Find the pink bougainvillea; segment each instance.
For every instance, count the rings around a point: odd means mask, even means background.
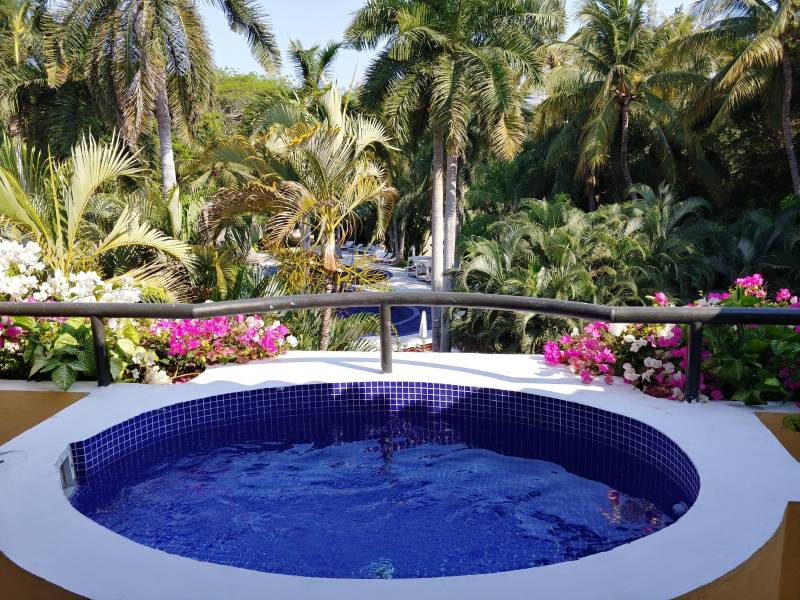
[[[764,280],[761,274],[756,273],[745,277],[736,279],[735,283],[737,287],[741,288],[745,295],[764,299],[767,294],[764,288]]]
[[[659,306],[664,307],[669,305],[669,301],[667,295],[662,292],[658,292],[654,294],[654,299],[655,303]]]
[[[168,359],[175,363],[179,369],[185,364],[198,366],[235,361],[244,361],[278,356],[297,344],[297,340],[292,336],[284,325],[277,321],[267,325],[261,316],[218,317],[206,319],[174,320],[159,319],[153,322],[149,330],[150,337],[143,342],[149,347],[165,348]]]
[[[616,357],[611,349],[606,343],[606,338],[611,337],[608,324],[601,322],[592,322],[585,327],[582,333],[562,336],[558,342],[550,341],[545,345],[545,360],[549,365],[567,364],[572,372],[578,374],[584,383],[590,383],[598,376],[602,376],[607,383],[612,383]]]
[[[673,325],[659,326],[636,324],[613,326],[600,322],[591,322],[581,332],[546,342],[544,349],[544,360],[551,365],[565,364],[587,384],[600,375],[609,383],[613,382],[613,375],[653,396],[679,400],[684,398],[688,352],[682,327]],[[702,400],[722,400],[726,394],[725,389],[736,396],[736,389],[744,389],[737,394],[746,402],[757,403],[767,397],[790,397],[800,390],[800,337],[786,338],[786,328],[765,328],[753,327],[744,329],[755,341],[746,346],[747,350],[730,355],[713,355],[707,339],[701,354],[702,366],[700,388]],[[766,281],[759,273],[736,279],[734,287],[726,292],[709,293],[688,306],[699,308],[714,306],[787,306],[800,308],[800,300],[784,287],[776,293],[774,302],[768,301]],[[747,352],[754,356],[753,361],[739,368],[734,364],[730,372],[743,374],[740,380],[729,377],[728,366],[747,358]],[[669,299],[662,291],[647,297],[657,306],[669,306]],[[753,381],[752,363],[763,369]],[[790,327],[791,335],[800,334],[799,327]],[[759,388],[758,378],[765,380],[757,394],[752,390]],[[739,336],[734,329],[729,330],[730,335]],[[775,346],[777,354],[770,354]]]
[[[21,331],[20,327],[15,326],[13,320],[9,317],[3,315],[0,319],[0,349],[4,346],[5,342],[16,343],[20,335]]]

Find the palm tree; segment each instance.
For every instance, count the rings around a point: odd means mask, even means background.
[[[698,117],[712,107],[715,113],[710,129],[715,130],[739,108],[757,98],[762,98],[771,103],[780,100],[781,125],[785,150],[790,169],[793,193],[800,196],[800,174],[791,125],[791,111],[793,76],[791,49],[798,39],[798,12],[800,5],[796,0],[698,0],[694,11],[707,23],[707,27],[683,41],[680,48],[687,54],[695,54],[712,48],[727,54],[734,52],[730,60],[719,69],[698,104]]]
[[[322,257],[322,267],[327,279],[325,288],[327,292],[337,291],[340,267],[336,254],[337,243],[346,235],[358,218],[358,210],[370,205],[376,209],[377,217],[374,234],[377,238],[383,234],[389,222],[396,191],[390,184],[386,168],[375,158],[376,149],[391,149],[390,140],[384,128],[376,119],[349,114],[341,94],[334,84],[317,100],[324,118],[317,122],[299,122],[293,127],[275,129],[270,137],[254,143],[240,140],[239,149],[251,156],[245,162],[260,160],[269,165],[265,177],[220,190],[208,212],[211,226],[223,216],[244,213],[272,212],[267,227],[267,237],[275,245],[284,244],[301,227],[308,227]],[[325,309],[321,320],[320,350],[328,350],[332,311]]]
[[[321,247],[323,266],[329,277],[326,289],[331,292],[338,291],[337,274],[339,267],[336,255],[336,245],[343,233],[352,226],[358,209],[367,205],[375,206],[377,214],[374,236],[380,238],[388,224],[396,191],[389,183],[388,174],[383,166],[373,158],[373,150],[382,147],[390,147],[389,139],[383,128],[377,121],[361,116],[353,118],[347,115],[340,93],[333,86],[320,99],[326,118],[320,125],[301,133],[298,141],[291,141],[282,154],[294,174],[293,180],[284,180],[277,189],[275,211],[269,225],[273,241],[284,241],[303,223],[310,226],[316,240]],[[327,351],[330,334],[331,309],[326,309],[323,313],[320,337],[320,350]]]
[[[80,0],[71,5],[63,19],[67,47],[86,54],[86,76],[107,115],[117,122],[126,142],[133,147],[155,114],[158,129],[162,191],[166,196],[177,183],[172,143],[173,132],[188,134],[197,117],[209,102],[214,80],[213,62],[205,28],[196,4],[188,0],[145,0],[141,2]],[[222,10],[232,30],[245,36],[253,53],[264,68],[273,71],[279,61],[279,52],[268,22],[253,0],[215,0],[211,3]]]
[[[317,44],[305,49],[298,40],[291,40],[289,46],[288,57],[294,69],[301,90],[308,96],[317,93],[328,84],[333,64],[343,44],[339,42],[330,42],[323,46]]]
[[[51,60],[46,59],[45,44],[42,28],[50,24],[48,15],[44,12],[43,4],[26,0],[1,0],[0,5],[0,97],[0,119],[7,121],[7,133],[16,147],[17,171],[22,172],[23,163],[21,137],[22,131],[22,112],[25,103],[22,97],[24,93],[46,87],[48,83],[47,66],[55,74]]]
[[[630,189],[633,184],[628,155],[632,124],[656,148],[668,173],[674,170],[670,142],[676,142],[687,149],[691,157],[702,163],[702,150],[682,121],[680,112],[672,102],[686,96],[706,83],[706,77],[685,63],[678,63],[669,48],[684,21],[681,16],[653,25],[646,20],[646,0],[587,0],[578,11],[584,25],[561,48],[570,60],[554,68],[549,77],[547,98],[537,107],[534,122],[535,132],[542,135],[557,127],[561,131],[554,144],[574,139],[577,128],[580,141],[578,174],[590,187],[616,144],[618,162],[625,188]]]
[[[145,224],[140,213],[129,207],[115,214],[108,230],[100,225],[103,198],[97,191],[121,178],[135,176],[141,173],[135,158],[129,155],[116,138],[109,143],[98,143],[89,137],[76,145],[70,159],[61,163],[43,159],[39,153],[23,144],[23,173],[18,171],[13,142],[7,139],[0,143],[0,218],[8,228],[22,238],[33,240],[42,248],[42,259],[48,267],[66,274],[96,267],[104,256],[122,250],[145,250],[179,260],[188,258],[188,246]],[[164,283],[168,279],[163,278],[164,261],[157,261],[147,266],[133,269],[127,273],[106,273],[111,276],[127,274],[150,284]]]
[[[563,10],[560,3],[547,0],[530,1],[426,0],[370,0],[354,17],[345,34],[348,43],[359,50],[384,46],[368,71],[365,88],[367,104],[381,105],[400,141],[407,143],[427,131],[433,140],[431,210],[432,288],[437,291],[443,288],[443,270],[454,265],[457,212],[457,185],[458,163],[464,152],[469,124],[475,119],[484,123],[493,147],[502,155],[514,155],[522,141],[521,95],[517,84],[520,78],[535,82],[544,63],[538,51],[544,36],[557,32],[563,24]],[[435,310],[433,316],[433,341],[435,351],[440,348],[441,310]],[[445,150],[447,154],[448,212],[444,212],[444,172]]]
[[[699,195],[680,200],[669,185],[663,183],[656,189],[643,185],[635,185],[632,190],[639,199],[631,203],[605,205],[593,216],[598,229],[598,238],[606,234],[614,239],[608,243],[613,246],[616,240],[628,239],[635,250],[630,263],[639,273],[636,277],[641,287],[651,290],[666,290],[676,292],[683,298],[694,297],[699,290],[706,290],[714,283],[715,275],[708,255],[724,254],[724,248],[719,241],[720,228],[706,218],[711,212],[711,204]]]
[[[269,132],[274,127],[290,128],[301,122],[310,123],[325,117],[320,112],[320,98],[329,84],[328,79],[335,59],[341,47],[341,43],[331,42],[322,47],[315,45],[305,49],[298,40],[291,40],[287,57],[292,66],[298,86],[288,94],[278,87],[274,92],[260,95],[250,102],[246,108],[244,133],[250,136]]]

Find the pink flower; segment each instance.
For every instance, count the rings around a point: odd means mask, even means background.
[[[559,346],[557,342],[550,340],[545,344],[544,349],[544,355],[546,363],[550,365],[559,365],[562,361],[562,353]]]
[[[745,277],[736,279],[735,281],[736,285],[742,287],[742,288],[759,287],[763,286],[764,280],[761,274],[756,273]]]
[[[723,399],[724,397],[722,393],[719,389],[713,389],[710,395],[711,399],[715,401],[719,401]]]
[[[775,300],[778,302],[788,301],[792,296],[791,292],[786,288],[781,288],[775,296]]]
[[[603,332],[608,331],[609,327],[607,323],[596,321],[591,323],[590,323],[585,327],[584,331],[588,334],[595,338],[601,337]]]
[[[710,301],[718,301],[716,302],[727,300],[732,295],[728,292],[716,293],[717,292],[712,292],[707,294],[706,298]]]
[[[580,377],[583,383],[586,384],[590,383],[594,380],[593,379],[592,375],[589,370],[582,370],[580,374]]]
[[[662,292],[655,292],[654,297],[655,303],[659,306],[665,307],[669,305],[668,297]]]

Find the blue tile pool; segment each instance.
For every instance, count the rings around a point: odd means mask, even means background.
[[[295,386],[255,390],[185,402],[141,415],[70,447],[79,487],[70,500],[79,511],[104,526],[139,543],[190,558],[274,573],[335,578],[412,578],[499,572],[577,559],[627,543],[669,526],[691,506],[699,491],[699,478],[689,458],[669,439],[651,427],[615,413],[534,394],[431,383],[371,382]]]

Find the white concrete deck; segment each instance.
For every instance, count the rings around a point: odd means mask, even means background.
[[[746,560],[775,533],[789,500],[800,500],[800,466],[759,422],[750,409],[718,403],[686,405],[645,396],[627,385],[581,385],[567,371],[546,366],[539,357],[455,354],[396,354],[393,375],[381,374],[377,354],[295,353],[269,362],[210,369],[191,383],[165,388],[118,384],[101,390],[90,384],[75,386],[90,395],[1,447],[0,452],[17,451],[18,460],[0,473],[0,550],[20,566],[65,588],[94,599],[233,599],[406,600],[455,599],[464,600],[548,598],[637,600],[675,597],[714,580]],[[175,403],[228,391],[313,382],[371,381],[382,380],[443,382],[542,393],[624,414],[652,425],[676,441],[693,460],[701,478],[700,494],[694,506],[676,524],[645,538],[577,561],[496,574],[425,579],[377,580],[318,579],[263,573],[197,561],[142,546],[98,525],[72,508],[61,489],[56,463],[70,442],[83,439],[142,412]],[[20,382],[2,387],[25,389],[48,387]]]

